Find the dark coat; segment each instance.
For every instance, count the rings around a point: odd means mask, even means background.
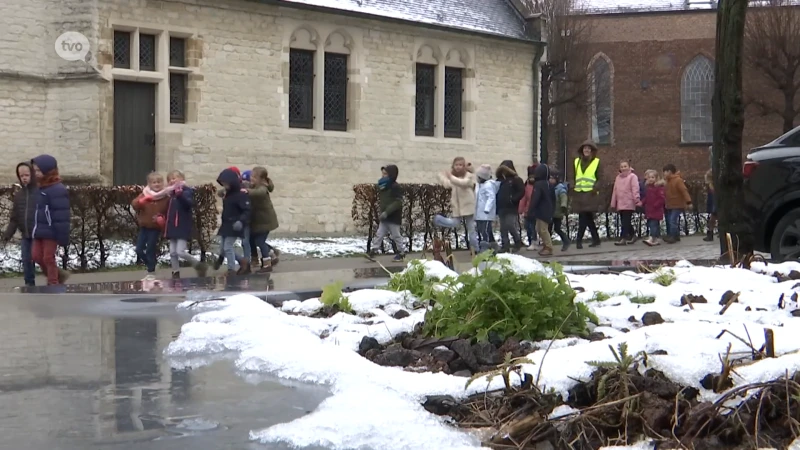
[[[591,192],[578,192],[573,189],[571,193],[572,196],[571,201],[572,211],[576,213],[596,213],[602,210],[605,206],[600,198],[598,190],[601,184],[602,172],[602,162],[597,167],[595,190]],[[578,158],[581,162],[583,168],[585,169],[591,161],[585,162],[582,158],[582,147],[589,146],[592,150],[592,157],[597,158],[598,149],[592,141],[585,141],[578,149]],[[573,176],[571,185],[575,187],[574,161],[573,164]]]
[[[249,188],[249,196],[251,203],[251,215],[250,230],[251,234],[258,234],[269,233],[279,227],[277,215],[271,200],[270,194],[275,187],[270,180],[270,185],[260,185]]]
[[[39,155],[30,162],[37,166],[44,176],[39,184],[39,194],[36,201],[35,224],[32,233],[33,239],[52,240],[57,241],[58,245],[65,247],[69,245],[71,222],[70,202],[68,189],[62,184],[58,171],[57,162],[55,158],[49,155]]]
[[[241,181],[238,174],[234,171],[230,169],[225,169],[220,174],[217,181],[220,185],[227,184],[225,196],[222,202],[223,203],[220,228],[217,234],[223,237],[235,237],[240,238],[244,237],[244,227],[248,226],[250,221],[251,209],[250,199],[247,193],[242,192]],[[234,223],[241,222],[243,228],[239,231],[234,230]]]
[[[192,239],[194,218],[193,212],[194,202],[194,190],[188,186],[184,186],[179,193],[173,191],[169,198],[169,202],[167,208],[164,238],[168,239],[179,239],[188,241]]]
[[[36,203],[38,199],[39,192],[35,182],[33,171],[29,163],[24,162],[17,165],[16,172],[23,166],[28,167],[31,171],[31,178],[28,185],[23,185],[20,179],[21,189],[15,193],[13,200],[13,204],[11,213],[7,227],[3,235],[3,240],[7,241],[11,239],[18,229],[20,231],[22,238],[29,239],[31,237],[35,222]]]
[[[527,217],[532,217],[538,220],[541,220],[549,224],[552,223],[555,206],[555,194],[549,183],[550,173],[549,167],[545,164],[541,164],[535,169],[534,178],[534,190],[527,214]]]
[[[402,189],[397,182],[399,171],[396,165],[388,165],[383,168],[389,176],[390,183],[384,186],[378,186],[379,208],[379,213],[387,215],[385,222],[400,225],[402,221],[403,197]]]
[[[497,215],[518,214],[518,207],[525,194],[525,186],[524,182],[513,169],[513,164],[509,161],[504,161],[497,169],[496,174],[499,185],[497,195]]]

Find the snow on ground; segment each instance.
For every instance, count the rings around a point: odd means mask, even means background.
[[[426,395],[444,394],[462,397],[482,389],[501,387],[499,378],[488,385],[478,381],[465,390],[465,379],[440,373],[416,373],[376,365],[355,352],[362,336],[372,336],[385,343],[401,331],[409,331],[424,318],[424,310],[410,310],[412,298],[405,294],[363,289],[346,295],[356,311],[373,315],[369,319],[341,313],[325,320],[287,313],[313,314],[322,307],[318,299],[286,303],[281,310],[245,293],[220,301],[205,302],[191,308],[199,311],[165,352],[173,367],[196,367],[220,357],[234,358],[235,369],[244,375],[260,372],[291,381],[328,385],[332,395],[312,413],[297,420],[250,433],[251,439],[263,443],[281,442],[300,447],[315,445],[333,449],[365,448],[378,449],[461,449],[481,447],[478,439],[449,425],[444,419],[427,413],[419,404]],[[800,307],[790,299],[782,310],[778,306],[779,295],[793,293],[794,281],[779,283],[773,277],[742,269],[696,267],[684,261],[678,267],[650,274],[594,275],[567,275],[572,284],[586,289],[575,300],[585,302],[601,320],[597,329],[610,338],[593,343],[576,337],[555,341],[548,351],[546,342],[538,342],[525,370],[535,377],[541,369],[540,387],[552,388],[564,395],[576,383],[572,378],[587,379],[593,370],[585,361],[613,359],[609,347],[627,341],[630,353],[648,351],[650,366],[665,373],[673,381],[700,389],[702,398],[712,400],[719,395],[701,388],[699,382],[706,374],[720,371],[719,358],[731,344],[732,353],[746,353],[749,347],[728,333],[718,336],[725,329],[751,342],[756,349],[764,343],[764,327],[774,330],[776,357],[737,368],[733,376],[735,386],[773,379],[800,369],[800,320],[789,312]],[[525,273],[546,269],[540,263],[517,255],[503,255],[514,270]],[[740,292],[739,300],[720,316],[719,299],[726,290]],[[645,312],[658,312],[666,322],[649,326],[628,322],[631,316],[640,321]],[[437,262],[424,263],[429,276],[439,278],[454,274]],[[693,303],[693,309],[679,304],[685,293],[705,296],[709,303]],[[411,311],[411,316],[396,321],[389,314],[403,308]],[[675,280],[668,287],[654,283],[673,276]],[[641,304],[630,301],[650,296],[653,303]],[[633,450],[653,448],[644,442]],[[554,415],[570,412],[558,410]]]

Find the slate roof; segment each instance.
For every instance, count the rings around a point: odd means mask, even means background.
[[[312,7],[366,14],[391,19],[422,23],[477,33],[524,40],[530,40],[525,33],[525,22],[509,0],[280,0],[276,3],[301,7]]]

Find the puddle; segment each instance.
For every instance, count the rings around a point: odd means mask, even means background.
[[[174,311],[179,298],[114,296],[103,298],[94,297],[0,294],[0,405],[0,429],[4,430],[0,450],[27,448],[70,450],[101,449],[174,450],[183,449],[288,449],[249,442],[249,432],[296,419],[314,410],[329,394],[325,388],[261,377],[241,377],[235,374],[232,362],[223,359],[205,367],[182,370],[172,369],[163,357],[163,349],[179,334],[181,325],[189,318]]]

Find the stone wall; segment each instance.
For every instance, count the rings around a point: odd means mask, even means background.
[[[712,11],[694,10],[690,11],[608,14],[592,18],[591,54],[604,53],[611,62],[613,69],[613,116],[612,145],[600,146],[600,157],[605,161],[603,173],[607,179],[615,177],[619,160],[629,160],[638,173],[651,169],[661,170],[666,163],[674,163],[686,178],[701,179],[709,167],[709,144],[681,144],[681,80],[685,66],[699,54],[714,59],[716,13]],[[750,148],[767,143],[782,134],[780,118],[764,117],[754,110],[747,109],[744,134],[744,152],[748,152]],[[586,110],[573,108],[568,112],[567,127],[567,153],[570,164],[576,155],[578,146],[590,135],[589,116]],[[774,92],[751,73],[746,73],[744,81],[746,93],[762,98],[774,96]],[[558,161],[558,140],[554,135],[548,148],[550,161]]]
[[[531,68],[536,48],[530,45],[401,25],[233,0],[219,2],[195,1],[191,2],[107,0],[100,2],[100,18],[101,52],[111,46],[109,29],[119,23],[154,30],[192,32],[201,46],[199,63],[192,81],[197,110],[197,121],[178,126],[159,119],[157,165],[160,171],[175,167],[186,172],[189,183],[213,181],[221,169],[233,165],[245,168],[265,164],[276,185],[274,200],[283,233],[352,233],[350,214],[353,184],[374,181],[379,177],[382,164],[398,163],[402,182],[427,182],[435,180],[437,172],[448,167],[453,157],[463,155],[476,164],[497,164],[504,159],[513,159],[523,168],[531,159],[534,129],[533,75]],[[350,130],[346,132],[289,129],[287,115],[288,85],[288,59],[291,37],[301,26],[312,30],[319,38],[320,51],[330,33],[338,30],[352,39],[350,94]],[[444,58],[453,47],[467,56],[467,139],[420,138],[413,135],[414,61],[424,43],[437,48]],[[113,154],[108,137],[103,139],[104,160]],[[106,100],[104,123],[109,123],[112,109]]]

